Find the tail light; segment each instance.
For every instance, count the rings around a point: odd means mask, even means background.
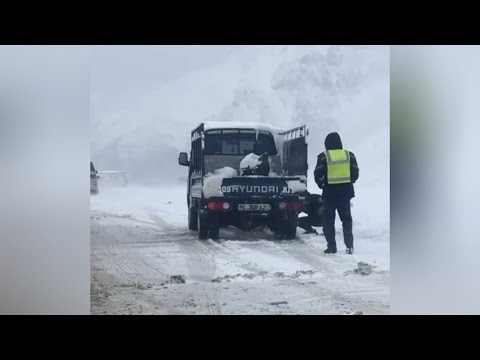
[[[299,202],[280,202],[279,204],[279,208],[282,210],[293,210],[297,211],[301,210],[302,206],[303,205]]]
[[[209,210],[213,210],[220,211],[227,210],[230,208],[230,204],[228,202],[220,201],[210,201],[212,202],[208,202],[207,207]]]

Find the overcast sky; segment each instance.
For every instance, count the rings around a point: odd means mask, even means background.
[[[159,86],[163,83],[174,80],[193,71],[222,61],[230,53],[240,46],[222,45],[151,45],[140,46],[133,45],[131,46],[93,46],[91,53],[91,84],[92,96],[100,101],[94,101],[103,109],[110,107],[114,103],[118,101],[124,102],[127,97],[136,96]]]

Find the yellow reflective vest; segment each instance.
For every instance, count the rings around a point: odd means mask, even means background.
[[[326,156],[327,164],[327,184],[338,184],[351,183],[350,153],[347,150],[340,149],[336,150],[328,150],[324,152]]]

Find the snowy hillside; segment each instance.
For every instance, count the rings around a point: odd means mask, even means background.
[[[235,50],[221,62],[201,69],[125,101],[118,109],[92,113],[91,119],[92,141],[91,145],[92,157],[99,169],[127,171],[131,180],[145,183],[162,183],[176,180],[185,174],[185,169],[177,165],[178,151],[189,151],[189,134],[193,127],[205,120],[263,122],[279,127],[289,127],[305,123],[311,128],[310,161],[313,168],[316,156],[323,148],[323,140],[328,131],[338,130],[343,137],[345,145],[353,150],[366,146],[365,153],[371,155],[372,149],[383,158],[372,161],[377,164],[388,159],[389,75],[389,48],[380,46],[248,46]],[[100,100],[92,96],[92,107]],[[375,144],[370,144],[370,137],[375,137]]]

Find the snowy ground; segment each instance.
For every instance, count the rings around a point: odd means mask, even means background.
[[[173,187],[167,186],[160,189],[133,187],[113,189],[101,189],[99,194],[91,198],[91,314],[352,314],[359,311],[365,314],[383,314],[389,312],[390,281],[388,203],[384,204],[383,220],[372,219],[372,213],[362,217],[361,207],[368,202],[367,197],[375,196],[375,188],[364,190],[364,204],[354,202],[353,212],[356,255],[345,255],[340,223],[337,223],[337,239],[339,254],[324,255],[325,240],[323,236],[301,235],[294,241],[278,241],[267,231],[251,234],[232,228],[221,230],[219,242],[197,240],[196,233],[187,230],[186,186]],[[359,262],[369,263],[361,266],[362,273],[355,272]]]

